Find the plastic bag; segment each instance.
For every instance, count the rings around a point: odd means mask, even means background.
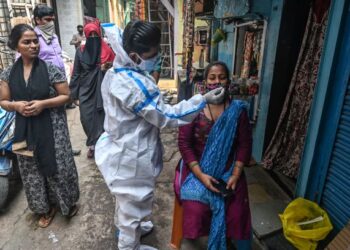
[[[282,222],[284,235],[288,241],[290,241],[296,248],[306,250],[312,250],[316,249],[318,241],[324,239],[333,228],[333,227],[327,213],[314,202],[301,198],[297,198],[288,205],[283,214],[279,215]]]

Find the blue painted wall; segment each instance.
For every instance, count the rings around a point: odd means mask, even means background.
[[[258,161],[262,161],[264,147],[266,126],[268,112],[269,108],[270,100],[270,96],[274,72],[275,61],[279,34],[282,15],[283,5],[284,1],[279,0],[266,1],[270,3],[270,15],[267,20],[268,20],[267,30],[266,34],[264,57],[262,71],[262,76],[260,89],[259,96],[259,108],[257,120],[253,130],[253,154],[254,158]],[[262,8],[261,3],[255,7],[258,8]],[[259,1],[253,1],[256,2],[261,2]]]
[[[265,17],[270,17],[271,12],[272,0],[252,0],[254,1],[250,1],[251,5],[251,8],[252,12],[261,14]]]
[[[221,23],[221,27],[226,33],[226,41],[223,41],[218,44],[218,60],[225,62],[230,70],[232,69],[233,57],[233,51],[234,45],[233,40],[234,42],[233,24],[227,25]]]
[[[275,60],[277,46],[284,0],[251,0],[251,12],[260,14],[268,21],[267,30],[267,34],[265,44],[264,58],[262,70],[261,88],[259,93],[260,97],[260,103],[257,123],[255,125],[253,131],[253,155],[256,160],[260,161],[262,157],[264,144],[266,126],[266,122],[269,106],[270,93],[272,84]],[[234,36],[233,31],[233,26],[221,23],[221,27],[228,33],[227,41],[219,43],[218,54],[218,59],[224,61],[232,70],[233,48],[233,40]]]
[[[227,36],[226,41],[223,41],[219,43],[218,48],[218,60],[225,62],[228,65],[229,69],[232,69],[233,60],[234,36],[234,31],[233,24],[227,25],[222,22],[221,23],[221,28],[226,32]],[[263,15],[266,19],[270,18],[271,9],[272,5],[272,0],[252,0],[251,3],[251,12],[256,13]],[[220,16],[223,14],[221,13],[218,15]],[[218,2],[222,1],[223,0],[219,0]],[[282,1],[277,1],[280,2]],[[223,11],[225,10],[220,10]]]

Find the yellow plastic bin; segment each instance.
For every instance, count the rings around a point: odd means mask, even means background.
[[[286,208],[283,213],[279,215],[282,222],[284,235],[288,241],[290,241],[296,248],[304,250],[312,250],[316,249],[318,241],[324,239],[333,228],[330,220],[328,215],[317,203],[301,198],[297,198],[290,203]]]

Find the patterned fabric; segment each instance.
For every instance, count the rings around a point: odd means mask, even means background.
[[[246,32],[245,37],[245,43],[243,59],[243,65],[241,71],[241,78],[249,78],[250,69],[253,52],[254,33],[252,32]]]
[[[329,1],[316,0],[313,7],[310,11],[302,45],[299,54],[299,56],[291,83],[278,124],[272,139],[264,155],[264,167],[268,169],[275,169],[287,176],[294,178],[298,176],[300,162],[305,140],[311,105],[313,98],[314,89],[316,84],[327,22],[327,12],[329,5]]]
[[[247,107],[243,101],[233,101],[227,110],[222,114],[213,127],[209,135],[200,164],[202,171],[207,174],[217,179],[222,179],[227,182],[232,172],[233,164],[229,170],[225,172],[226,165],[231,149],[236,130],[238,119],[242,110]],[[181,188],[181,199],[197,201],[209,204],[212,211],[212,219],[209,236],[208,249],[226,249],[226,235],[225,212],[225,205],[224,198],[210,191],[195,177],[193,173],[190,173]],[[231,137],[231,140],[226,139]]]
[[[189,0],[185,0],[184,3],[184,21],[183,26],[184,24],[183,30],[184,28],[183,37],[183,51],[184,55],[182,61],[182,65],[185,70],[186,67],[186,84],[190,84],[191,78],[192,78],[191,74],[192,68],[193,50],[194,36],[194,22],[195,24],[194,18],[195,14],[194,9],[195,4],[194,1]]]
[[[52,121],[54,138],[57,167],[57,172],[54,176],[45,178],[38,170],[37,163],[34,158],[23,156],[18,156],[19,167],[29,207],[35,213],[42,214],[47,213],[52,205],[56,205],[60,208],[63,215],[68,215],[70,208],[79,200],[79,191],[78,176],[72,150],[65,112],[60,109],[52,108],[50,111],[50,116]],[[51,82],[50,91],[50,96],[53,97],[57,95],[55,90],[53,84],[58,83],[62,83],[66,81],[65,74],[57,67],[51,63],[47,63],[50,82]],[[3,71],[0,77],[4,81],[8,82],[11,66]]]

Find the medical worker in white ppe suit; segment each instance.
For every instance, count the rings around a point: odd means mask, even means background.
[[[223,101],[224,95],[224,89],[217,89],[204,95],[196,95],[187,101],[183,101],[173,106],[164,104],[161,93],[152,77],[148,74],[153,68],[159,57],[160,31],[154,24],[142,21],[133,21],[128,24],[123,32],[112,24],[102,24],[109,42],[116,55],[112,68],[106,73],[101,87],[105,116],[104,127],[105,131],[98,140],[95,150],[95,160],[111,192],[116,198],[116,213],[115,218],[116,226],[119,230],[118,248],[121,250],[156,249],[145,245],[140,245],[141,229],[141,221],[147,216],[151,214],[156,178],[160,173],[162,168],[162,158],[163,150],[160,138],[160,128],[169,127],[176,127],[190,123],[197,115],[199,111],[205,107],[206,103],[219,103]]]

